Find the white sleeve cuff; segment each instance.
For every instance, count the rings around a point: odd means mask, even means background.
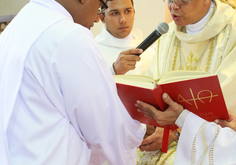
[[[185,109],[184,109],[179,116],[175,122],[176,125],[181,129],[182,129],[184,122],[186,118],[189,113],[189,111]]]
[[[141,123],[140,128],[140,130],[142,130],[144,134],[145,135],[147,127],[146,128],[146,124]]]
[[[110,66],[110,70],[112,74],[112,75],[116,75],[115,70],[114,72],[113,63],[111,67]]]

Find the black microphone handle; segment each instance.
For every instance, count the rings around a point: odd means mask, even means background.
[[[157,40],[161,35],[158,31],[159,30],[155,29],[141,44],[136,47],[139,48],[143,50],[143,52]],[[138,56],[142,54],[136,54],[134,55],[138,55]]]

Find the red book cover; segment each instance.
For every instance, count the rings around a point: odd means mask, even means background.
[[[135,106],[136,101],[139,100],[150,104],[154,106],[158,109],[164,111],[167,107],[167,106],[162,99],[162,94],[165,92],[175,101],[180,104],[186,109],[209,121],[213,121],[216,119],[229,119],[229,116],[221,89],[217,75],[212,75],[214,76],[210,76],[179,81],[175,82],[160,84],[156,87],[152,89],[119,83],[116,83],[119,97],[128,111],[132,118],[146,124],[155,126],[159,126],[156,121],[151,118],[144,116],[143,113],[138,112]],[[176,126],[164,126],[164,128],[168,128],[172,130],[176,129]]]
[[[163,84],[159,85],[163,91],[164,92],[168,93],[173,100],[180,104],[185,108],[199,116],[208,121],[213,121],[216,119],[229,119],[229,117],[225,102],[217,75],[213,75],[213,76],[204,77],[195,79],[182,81],[178,82]]]

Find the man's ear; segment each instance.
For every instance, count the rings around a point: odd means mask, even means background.
[[[104,17],[105,12],[104,14],[100,14],[100,19],[104,24],[105,22],[105,15]]]
[[[134,10],[134,21],[135,19],[135,8]]]
[[[211,4],[211,0],[205,0],[204,3],[204,5],[208,5]]]

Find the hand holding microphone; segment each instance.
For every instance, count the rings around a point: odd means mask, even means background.
[[[168,24],[164,22],[163,22],[159,24],[157,28],[157,29],[154,30],[141,44],[137,46],[137,49],[142,49],[143,51],[143,52],[150,46],[160,37],[161,37],[161,35],[166,33],[167,31],[168,33],[169,28]],[[140,55],[142,54],[135,54],[139,56]]]
[[[169,29],[169,27],[167,23],[163,22],[159,24],[157,28],[135,49],[131,49],[126,51],[121,52],[117,59],[113,64],[113,69],[115,73],[116,74],[118,75],[127,73],[130,70],[134,70],[136,66],[136,62],[140,61],[141,59],[142,58],[138,57],[140,55],[150,46],[163,34],[167,32]],[[144,51],[138,50],[136,49],[141,49]]]
[[[139,54],[143,52],[140,48],[139,50],[137,49],[130,49],[125,51],[124,51],[120,53],[117,59],[113,64],[113,69],[116,75],[120,75],[124,74],[130,70],[134,70],[136,67],[136,62],[140,61],[141,58],[138,56],[134,54],[140,53]]]

